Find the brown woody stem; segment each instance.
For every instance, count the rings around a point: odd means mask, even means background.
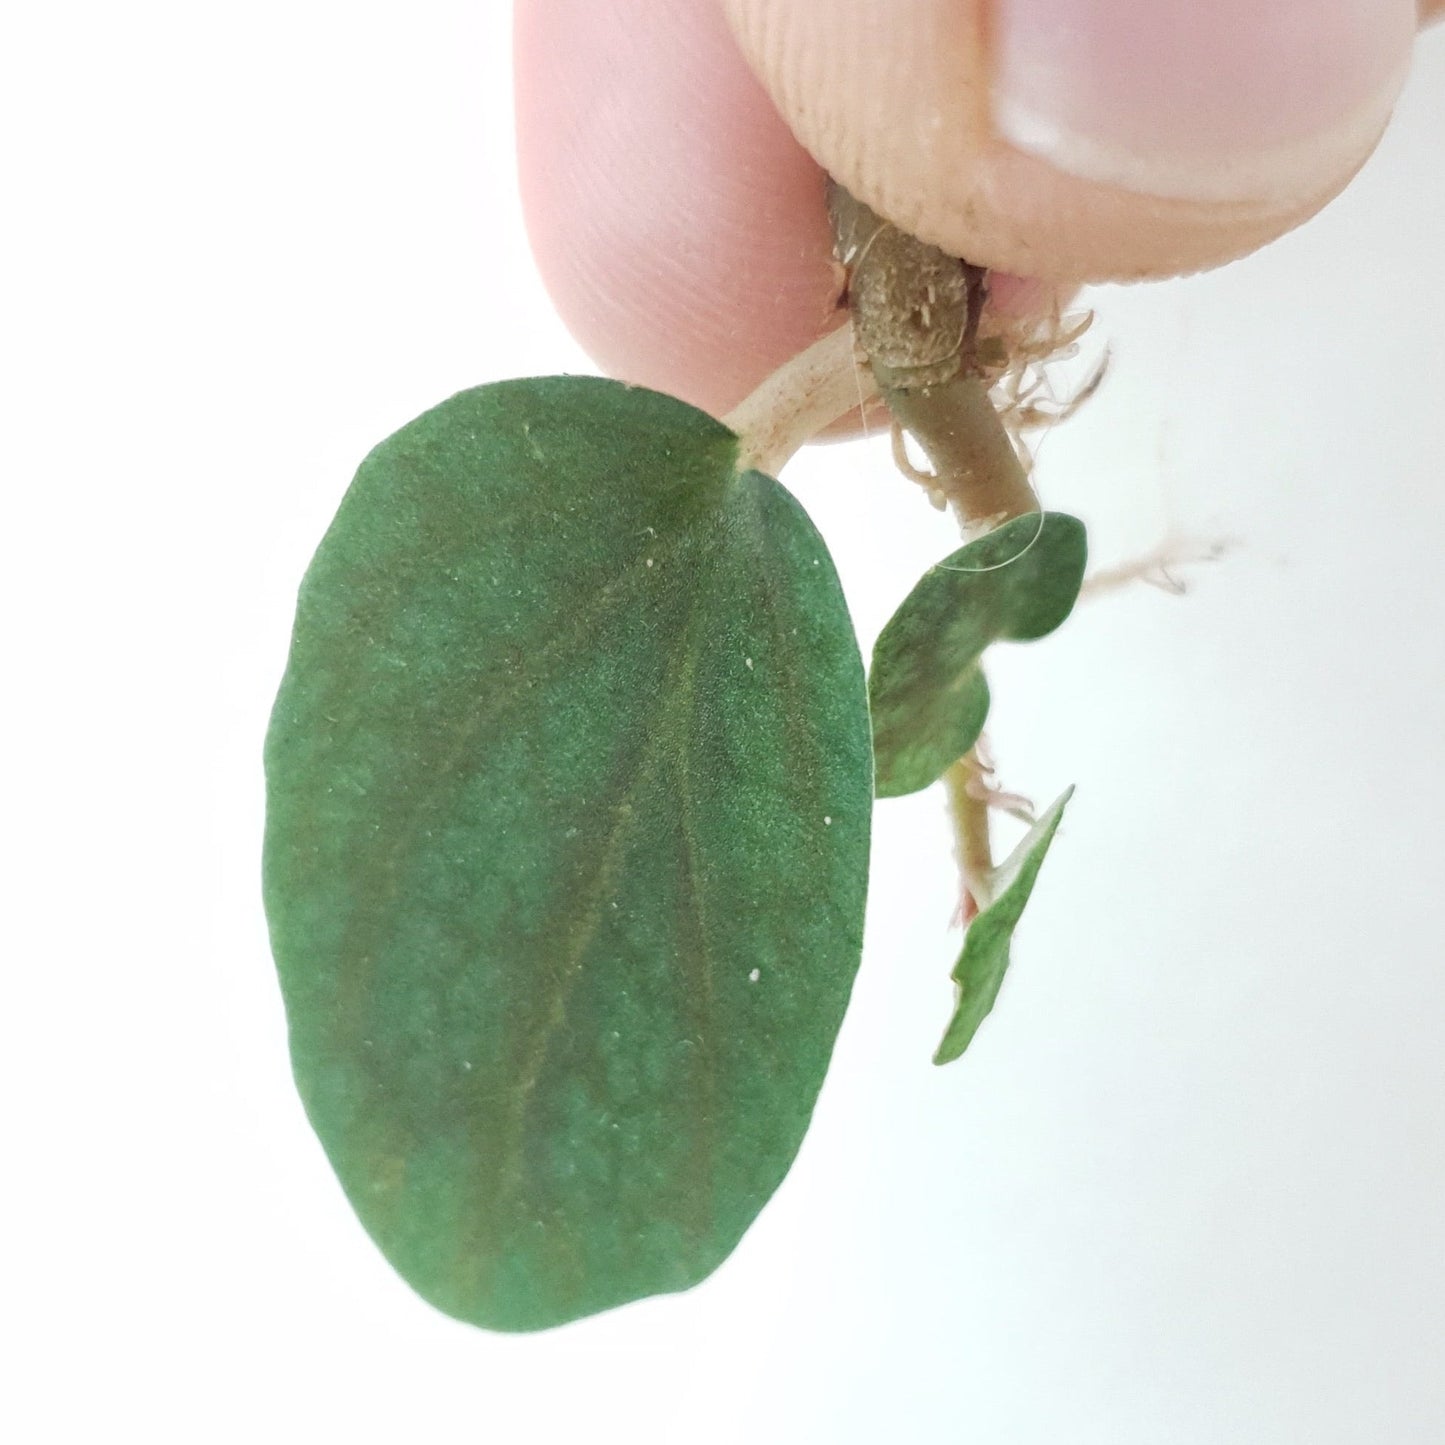
[[[881,394],[897,422],[915,437],[936,472],[936,487],[949,499],[967,532],[988,530],[1011,518],[1039,509],[1024,467],[990,399],[976,352],[979,319],[987,294],[986,272],[902,232],[834,183],[830,185],[829,204],[838,256],[849,272],[848,295],[857,347],[867,357]]]

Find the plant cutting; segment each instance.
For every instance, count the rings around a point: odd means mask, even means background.
[[[1039,509],[1017,430],[1042,416],[1019,382],[1071,336],[1011,334],[991,316],[987,273],[908,236],[835,187],[829,201],[852,322],[809,349],[722,421],[663,394],[590,377],[549,377],[489,384],[452,397],[387,438],[363,462],[302,584],[289,659],[267,738],[268,815],[263,882],[299,1091],[358,1217],[402,1276],[438,1309],[491,1330],[532,1331],[699,1282],[725,1259],[787,1173],[807,1129],[860,960],[873,803],[944,782],[956,825],[967,928],[935,1062],[958,1059],[996,1002],[1017,926],[1069,798],[1034,816],[996,786],[981,740],[990,702],[982,661],[991,644],[1040,638],[1064,622],[1081,591],[1087,552],[1078,520]],[[775,475],[793,451],[861,402],[892,417],[903,467],[956,513],[969,540],[923,576],[880,635],[867,673],[826,543]],[[1002,863],[992,856],[991,812],[1023,813],[1029,831]],[[929,459],[926,472],[906,460],[905,432]]]

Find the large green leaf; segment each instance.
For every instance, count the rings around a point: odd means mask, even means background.
[[[875,646],[869,681],[879,797],[901,796],[930,785],[975,744],[989,709],[989,692],[978,662],[986,647],[997,640],[1032,641],[1056,629],[1070,613],[1083,580],[1087,550],[1084,526],[1076,519],[1058,512],[1018,517],[960,549],[926,573],[883,629]]]
[[[451,1315],[499,1330],[537,1329],[702,1279],[726,1257],[788,1170],[808,1123],[859,963],[871,800],[871,759],[862,665],[829,555],[799,506],[773,479],[736,469],[737,438],[706,415],[658,394],[591,379],[549,378],[465,391],[402,429],[365,460],[304,581],[290,660],[269,730],[265,891],[301,1095],[355,1209],[394,1265],[421,1294]]]
[[[993,1008],[1009,964],[1012,937],[1033,890],[1034,884],[1072,793],[1071,787],[1043,814],[1010,855],[987,880],[987,898],[981,912],[970,922],[961,954],[952,974],[957,990],[954,1014],[934,1056],[934,1064],[944,1064],[961,1056],[971,1042],[980,1024]]]

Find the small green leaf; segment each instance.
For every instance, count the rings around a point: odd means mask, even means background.
[[[402,1275],[442,1311],[493,1329],[534,1330],[701,1280],[726,1257],[786,1173],[808,1125],[860,958],[871,802],[871,753],[861,659],[828,552],[797,503],[770,477],[736,470],[737,438],[719,423],[669,397],[600,380],[552,377],[466,391],[401,429],[365,460],[303,583],[291,655],[269,731],[265,890],[299,1087],[312,1121],[361,1220]]]
[[[900,796],[929,786],[972,747],[983,728],[989,706],[989,692],[978,662],[987,645],[999,640],[1032,641],[1058,628],[1072,609],[1082,583],[1087,555],[1085,528],[1077,519],[1058,512],[1018,517],[964,547],[928,571],[886,625],[875,644],[869,681],[876,762],[876,788],[878,797]]]
[[[961,955],[951,975],[958,988],[954,1014],[934,1057],[934,1064],[944,1064],[961,1056],[971,1042],[980,1024],[992,1009],[1009,965],[1011,937],[1028,901],[1040,869],[1072,793],[1071,787],[1042,815],[1012,853],[991,875],[990,901],[969,924]]]

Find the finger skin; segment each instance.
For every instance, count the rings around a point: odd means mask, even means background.
[[[722,0],[739,42],[795,133],[828,170],[877,211],[924,239],[988,267],[1076,282],[1141,279],[1187,273],[1224,263],[1274,239],[1315,213],[1347,183],[1377,141],[1387,111],[1361,102],[1362,138],[1303,190],[1262,194],[1239,200],[1187,199],[1080,179],[1006,143],[995,133],[990,68],[993,5],[984,0],[803,0]],[[1411,22],[1407,0],[1378,0],[1393,18],[1386,54],[1360,83],[1385,103],[1407,60]],[[1143,0],[1097,0],[1079,9],[1097,24],[1112,15],[1115,34],[1126,34],[1127,18]],[[1231,34],[1209,36],[1220,58],[1228,56]],[[1255,86],[1255,99],[1269,100],[1269,87]],[[1314,66],[1315,56],[1300,56],[1300,66]],[[1207,105],[1210,79],[1200,81]]]
[[[725,5],[756,60],[774,41],[748,30],[747,0],[517,0],[515,40],[519,164],[524,210],[537,264],[563,319],[604,371],[671,392],[718,415],[731,408],[772,370],[838,322],[840,277],[832,260],[819,165],[793,134],[745,58],[723,15]],[[1078,182],[1007,148],[994,148],[976,165],[930,161],[870,198],[856,175],[845,179],[892,218],[953,250],[1007,271],[1060,279],[1064,285],[1000,281],[1002,302],[1016,310],[1046,309],[1079,278],[1167,275],[1209,266],[1263,244],[1328,198],[1324,193],[1286,213],[1153,200]],[[962,189],[949,204],[969,222],[964,232],[930,229],[925,213],[950,177]],[[905,57],[917,80],[938,69],[939,36],[923,34]],[[919,135],[905,115],[879,116],[880,132]],[[816,9],[836,16],[865,0],[830,0]],[[826,149],[793,114],[793,126],[826,158]],[[1440,18],[1445,0],[1431,0],[1421,18]],[[948,0],[959,13],[976,8],[976,0]]]
[[[833,268],[822,171],[791,134],[742,58],[717,7],[706,0],[519,0],[515,25],[516,101],[520,181],[528,234],[546,285],[565,323],[598,363],[617,378],[664,389],[718,414],[739,402],[764,376],[840,322],[840,278]]]
[[[529,239],[544,282],[564,322],[596,362],[612,376],[669,392],[721,416],[779,366],[841,322],[842,274],[833,260],[822,170],[791,134],[739,51],[715,0],[517,0],[514,37],[519,178]],[[1050,309],[1054,288],[1002,280],[996,286],[1000,305],[1013,310]]]

